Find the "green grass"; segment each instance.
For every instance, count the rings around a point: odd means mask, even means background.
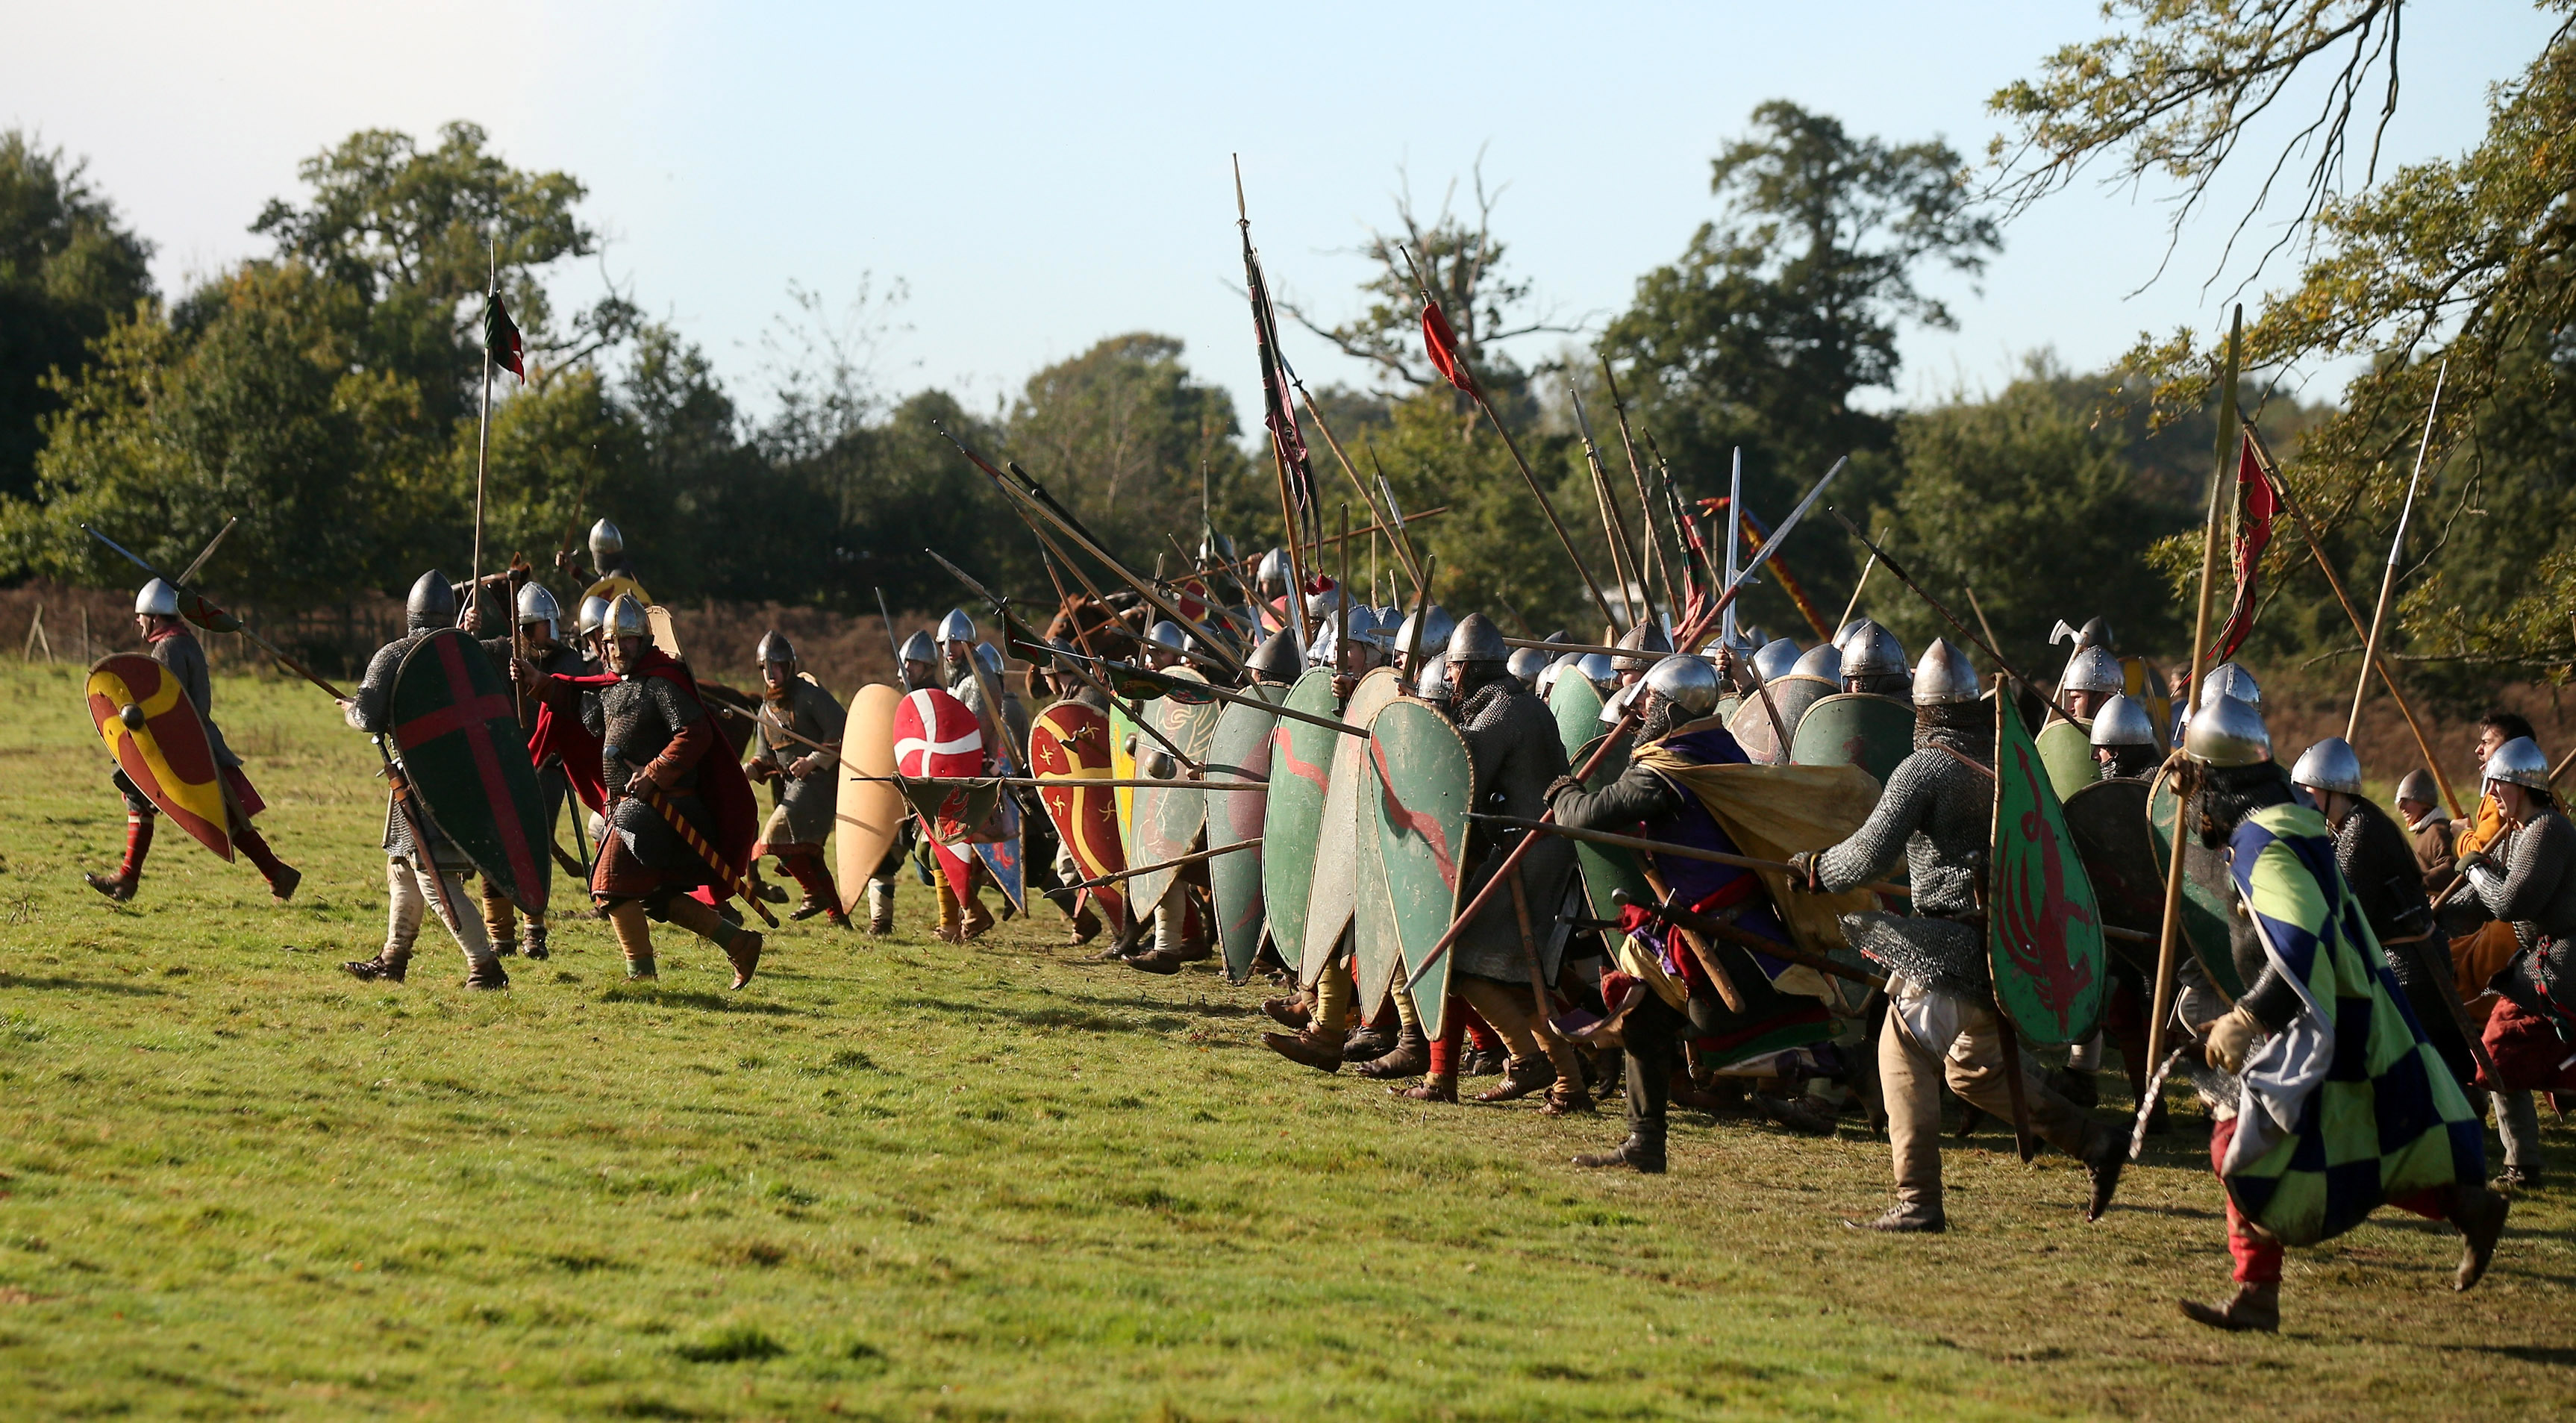
[[[2575,1262],[2565,1196],[2547,1189],[2519,1203],[2495,1274],[2465,1298],[2446,1289],[2457,1237],[2398,1214],[2292,1259],[2281,1339],[2222,1338],[2182,1321],[2172,1300],[2226,1291],[2219,1197],[2188,1117],[2097,1227],[2080,1222],[2081,1174],[2060,1157],[2023,1167],[1993,1130],[1950,1155],[1952,1235],[1891,1241],[1838,1225],[1885,1203],[1886,1148],[1853,1128],[1823,1143],[1677,1113],[1670,1177],[1577,1174],[1566,1156],[1614,1140],[1615,1123],[1552,1123],[1530,1110],[1401,1106],[1372,1084],[1292,1070],[1257,1047],[1259,996],[1202,971],[1158,980],[1061,951],[1051,910],[960,950],[929,940],[930,894],[908,884],[895,939],[789,927],[748,992],[728,995],[719,954],[666,927],[662,986],[628,988],[604,924],[563,919],[550,963],[515,963],[513,993],[468,996],[453,944],[429,935],[407,986],[361,986],[335,968],[380,946],[383,908],[372,753],[315,692],[281,681],[225,676],[219,706],[271,806],[263,826],[308,879],[292,909],[271,908],[257,877],[165,832],[134,906],[108,906],[77,875],[115,861],[122,821],[71,670],[0,668],[0,1417],[159,1415],[610,1417],[1568,1418],[2067,1414],[2432,1416],[2563,1408],[2576,1384],[2563,1318]]]

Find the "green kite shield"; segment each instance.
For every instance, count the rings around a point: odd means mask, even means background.
[[[1248,978],[1264,925],[1262,850],[1213,856],[1207,863],[1219,938],[1229,979],[1239,984]],[[1206,755],[1206,779],[1213,784],[1233,783],[1259,786],[1267,780],[1271,761],[1271,737],[1279,718],[1269,711],[1243,703],[1229,703],[1221,711]],[[1266,812],[1267,792],[1251,790],[1204,795],[1209,850],[1261,838]],[[1256,682],[1247,692],[1273,704],[1286,698],[1287,688]]]
[[[1785,764],[1802,720],[1808,709],[1825,698],[1840,695],[1839,683],[1811,674],[1794,674],[1777,679],[1767,685],[1768,699],[1759,694],[1748,697],[1735,713],[1727,728],[1753,763],[1768,765]],[[1770,708],[1776,708],[1778,723],[1775,729]],[[1786,746],[1778,733],[1784,730],[1789,734]]]
[[[1131,864],[1157,864],[1189,853],[1205,822],[1206,794],[1195,787],[1141,787],[1133,789]],[[1213,700],[1193,704],[1175,694],[1141,705],[1141,715],[1191,761],[1203,764],[1224,704]],[[1178,879],[1178,867],[1140,873],[1128,882],[1128,903],[1138,920],[1149,917]],[[1137,776],[1149,779],[1180,779],[1189,775],[1162,742],[1140,732],[1134,755]],[[1176,666],[1163,674],[1177,680],[1204,682],[1204,677],[1192,669]]]
[[[1425,962],[1455,917],[1465,876],[1467,814],[1473,802],[1473,765],[1458,732],[1428,704],[1404,698],[1387,705],[1377,716],[1368,742],[1371,777],[1365,810],[1368,830],[1377,841],[1395,934],[1426,1035],[1436,1039],[1443,1033],[1453,957],[1446,954],[1426,969]]]
[[[1586,900],[1594,917],[1615,920],[1621,917],[1622,905],[1615,895],[1623,889],[1634,902],[1651,903],[1657,898],[1647,881],[1634,851],[1620,847],[1577,841],[1575,848]],[[1586,791],[1596,791],[1616,780],[1628,767],[1627,745],[1625,739],[1582,784]],[[1569,759],[1578,773],[1606,736],[1607,732],[1578,747]]]
[[[1550,692],[1548,704],[1557,724],[1561,743],[1570,758],[1578,747],[1602,734],[1604,728],[1600,719],[1604,701],[1591,681],[1573,668],[1567,668],[1559,677]]]
[[[1283,961],[1303,950],[1311,878],[1336,744],[1344,738],[1341,733],[1303,721],[1282,718],[1273,729],[1270,783],[1264,811],[1262,889],[1270,936]],[[1339,717],[1330,669],[1312,668],[1294,685],[1284,706],[1326,719]]]
[[[2212,982],[2232,1000],[2243,997],[2246,986],[2235,965],[2229,929],[2234,894],[2227,850],[2205,847],[2195,834],[2184,837],[2184,868],[2180,934]],[[2152,784],[2148,804],[2149,847],[2155,861],[2159,897],[2157,929],[2161,929],[2162,883],[2170,867],[2176,801],[2169,773],[2159,772]]]
[[[1795,725],[1790,763],[1809,766],[1858,765],[1884,787],[1896,768],[1913,750],[1915,715],[1910,704],[1896,698],[1872,694],[1839,693],[1816,700]]]
[[[2045,725],[2034,740],[2054,790],[2062,803],[2071,801],[2075,793],[2100,781],[2100,768],[2094,759],[2089,730],[2061,718]]]
[[[450,627],[427,634],[406,653],[394,680],[389,717],[407,776],[438,830],[465,852],[486,879],[525,912],[541,916],[547,907],[553,864],[544,847],[548,838],[544,804],[510,690],[482,647],[461,631]]]
[[[1139,741],[1149,740],[1140,731],[1126,704],[1113,700],[1108,711],[1111,778],[1121,781],[1137,778],[1136,751]],[[1124,862],[1130,864],[1147,863],[1136,855],[1136,847],[1139,830],[1134,817],[1135,787],[1122,785],[1112,789],[1120,847]]]
[[[2083,787],[2063,803],[2065,822],[2094,889],[2106,925],[2154,935],[2161,919],[2163,880],[2157,872],[2148,823],[2148,785],[2142,780],[2109,779]],[[2110,950],[2130,967],[2153,971],[2153,950],[2122,942]]]
[[[1311,986],[1325,969],[1344,931],[1353,924],[1357,903],[1359,860],[1357,845],[1368,767],[1367,743],[1360,738],[1330,732],[1336,743],[1312,864],[1300,965],[1300,983]],[[1340,715],[1345,723],[1363,728],[1400,693],[1394,669],[1378,668],[1361,677]]]
[[[1998,735],[1988,946],[1997,1003],[2026,1041],[2041,1046],[2069,1045],[2091,1034],[2099,1024],[2108,981],[2101,911],[2036,747],[2009,697],[1997,698]]]

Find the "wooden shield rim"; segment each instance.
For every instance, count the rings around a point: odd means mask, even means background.
[[[551,856],[536,847],[545,842],[546,820],[532,762],[512,698],[479,643],[459,628],[442,628],[424,635],[406,651],[393,679],[389,707],[400,705],[406,676],[432,656],[439,661],[437,676],[452,697],[460,676],[488,714],[468,721],[475,705],[450,701],[445,709],[391,724],[390,735],[409,769],[416,754],[445,736],[461,734],[506,861],[500,866],[485,863],[466,840],[438,821],[437,809],[416,774],[409,777],[437,829],[521,910],[542,915],[549,901],[553,866]],[[471,671],[479,667],[491,677],[491,690],[474,689]],[[452,723],[420,735],[424,721],[447,715]],[[496,791],[505,791],[516,816],[504,815]],[[433,765],[444,754],[432,752]]]
[[[869,683],[856,690],[847,708],[835,808],[835,866],[843,913],[855,913],[866,883],[897,839],[908,810],[900,792],[890,780],[865,780],[860,777],[892,777],[895,772],[892,731],[894,711],[905,694],[887,683]]]
[[[98,660],[84,680],[84,696],[92,711],[94,723],[112,757],[145,798],[193,838],[227,862],[235,859],[221,779],[202,720],[185,690],[160,662],[144,654],[118,653]],[[150,732],[149,751],[118,715],[123,705],[96,689],[100,677],[113,678],[121,690],[132,697],[133,683],[120,668],[130,665],[149,670],[156,682],[155,692],[133,699],[140,706],[167,689],[173,705],[158,713],[146,712],[146,730]],[[185,718],[171,718],[169,725],[190,738],[191,753],[208,768],[209,777],[201,783],[184,780],[185,771],[172,760],[162,732],[152,726],[175,710],[185,710]],[[178,799],[151,761],[155,754],[191,794],[210,803],[199,805]]]

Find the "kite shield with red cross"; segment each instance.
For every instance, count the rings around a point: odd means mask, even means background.
[[[439,832],[460,847],[486,877],[523,911],[543,915],[548,901],[552,871],[542,798],[510,689],[482,646],[457,629],[440,629],[421,638],[405,656],[395,680],[391,702],[392,733],[409,780]]]

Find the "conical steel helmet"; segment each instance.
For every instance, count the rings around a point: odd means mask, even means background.
[[[2482,772],[2482,779],[2491,782],[2502,782],[2536,790],[2548,791],[2550,768],[2546,757],[2529,737],[2517,737],[2507,742],[2489,755]]]
[[[607,631],[612,638],[638,637],[649,639],[652,631],[648,612],[644,605],[630,594],[621,594],[611,604],[607,617]]]
[[[2201,696],[2204,704],[2219,696],[2232,697],[2258,709],[2262,703],[2261,689],[2251,674],[2234,661],[2226,661],[2212,668],[2203,681]]]
[[[1705,716],[1716,707],[1721,692],[1716,668],[1703,657],[1671,654],[1655,664],[1646,674],[1642,684],[1690,716]]]
[[[2294,785],[2357,796],[2362,795],[2362,771],[2356,752],[2346,740],[2340,737],[2330,737],[2317,742],[2302,753],[2294,764],[2291,776]]]
[[[2222,695],[2204,703],[2190,721],[2184,736],[2184,752],[2194,761],[2217,768],[2255,766],[2271,759],[2272,751],[2268,730],[2259,711],[2251,704],[2232,696]]]
[[[942,644],[954,642],[973,642],[978,638],[974,620],[961,608],[952,608],[939,625],[937,640]]]
[[[796,654],[791,642],[779,631],[773,629],[766,632],[757,645],[756,655],[757,661],[793,664],[796,660]]]
[[[156,576],[140,589],[134,602],[134,612],[139,615],[164,616],[177,616],[179,604],[175,587]]]
[[[603,628],[610,606],[606,598],[596,595],[585,596],[580,606],[577,619],[577,635],[584,637],[596,635]]]
[[[552,624],[559,621],[560,609],[555,597],[544,585],[532,581],[522,586],[517,597],[517,622],[522,625],[540,622]]]
[[[454,590],[442,572],[434,568],[421,574],[408,593],[406,601],[406,620],[409,630],[417,632],[455,625],[457,603]]]
[[[2117,658],[2103,648],[2088,646],[2080,648],[2070,657],[2062,677],[2061,687],[2064,692],[2109,693],[2124,692],[2126,684],[2125,670]]]
[[[1945,639],[1937,637],[1927,649],[1913,677],[1912,700],[1918,706],[1975,702],[1981,697],[1981,690],[1976,673],[1968,658]]]
[[[2095,715],[2089,739],[2093,747],[2147,746],[2154,747],[2160,745],[2144,702],[2124,694],[2115,694],[2104,703]]]
[[[592,554],[595,567],[625,551],[625,542],[618,526],[604,516],[595,522],[588,536],[588,546]]]
[[[1840,675],[1845,678],[1904,674],[1907,670],[1905,649],[1893,633],[1871,619],[1861,618],[1848,628],[1840,644],[1842,651]]]
[[[916,630],[902,645],[900,656],[904,661],[933,663],[939,660],[936,644],[928,630]]]
[[[1757,674],[1767,683],[1790,674],[1800,659],[1800,653],[1795,643],[1786,637],[1766,642],[1753,656],[1752,662]]]
[[[1790,675],[1815,676],[1838,682],[1845,674],[1845,666],[1841,650],[1831,643],[1822,643],[1799,656],[1790,669]]]

